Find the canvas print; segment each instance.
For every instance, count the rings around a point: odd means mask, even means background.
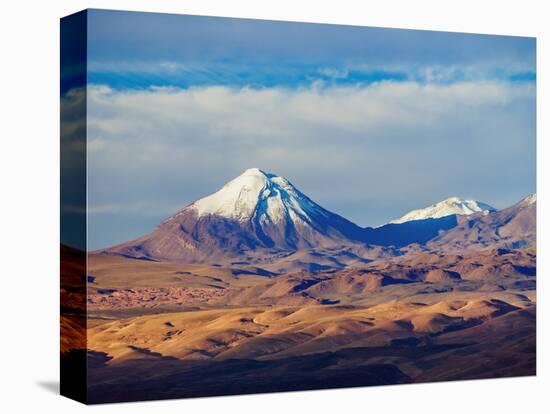
[[[88,10],[62,19],[61,54],[61,223],[61,392],[86,403],[98,403],[525,376],[536,375],[536,43],[534,38],[102,10]]]

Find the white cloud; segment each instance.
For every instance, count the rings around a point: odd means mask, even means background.
[[[366,87],[354,87],[312,88],[293,90],[281,88],[252,89],[248,88],[236,89],[221,86],[185,89],[169,88],[155,88],[143,90],[116,91],[104,86],[90,87],[88,96],[91,113],[91,125],[109,133],[120,133],[139,125],[152,123],[164,130],[171,125],[202,127],[212,134],[222,134],[228,129],[240,135],[257,137],[258,133],[278,138],[283,133],[287,136],[296,135],[296,127],[318,127],[324,125],[347,129],[363,129],[382,125],[390,120],[397,120],[403,125],[417,125],[433,121],[449,110],[458,107],[462,110],[469,111],[481,106],[504,106],[514,100],[533,97],[535,87],[530,84],[512,84],[489,82],[470,82],[445,85],[382,82]]]

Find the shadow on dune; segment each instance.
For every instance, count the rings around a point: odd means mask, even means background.
[[[364,348],[353,348],[330,352],[284,358],[272,360],[234,359],[221,361],[205,360],[171,360],[157,353],[157,358],[132,360],[110,366],[90,368],[88,397],[90,403],[104,403],[126,401],[199,397],[323,389],[402,384],[414,381],[394,364],[381,362],[381,359],[393,358],[414,361],[462,348],[468,344],[429,345],[418,347],[414,344],[398,344],[392,347]]]
[[[161,357],[155,360],[134,360],[103,368],[90,370],[90,384],[88,396],[90,403],[104,403],[124,401],[198,397],[275,392],[350,387],[406,383],[411,379],[393,364],[364,364],[367,359],[362,351],[351,350],[337,352],[287,358],[281,360],[265,361],[252,360],[198,361],[167,360]]]

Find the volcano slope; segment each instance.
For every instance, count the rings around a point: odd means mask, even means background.
[[[536,320],[535,270],[536,252],[533,246],[522,249],[481,249],[462,254],[425,252],[369,262],[336,270],[274,274],[251,266],[216,266],[159,262],[93,254],[89,258],[89,273],[94,274],[94,281],[88,285],[88,357],[89,399],[91,403],[343,387],[534,375],[536,368],[535,324]]]

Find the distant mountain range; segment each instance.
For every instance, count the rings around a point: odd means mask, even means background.
[[[435,219],[455,215],[469,215],[481,212],[486,213],[495,211],[497,210],[487,204],[472,200],[466,200],[456,197],[452,197],[422,209],[414,210],[395,220],[390,221],[389,224],[400,224],[405,222],[429,219]]]
[[[483,247],[500,247],[514,249],[526,247],[536,243],[536,194],[532,194],[510,207],[487,214],[479,213],[467,216],[457,216],[457,225],[445,232],[440,233],[437,237],[427,243],[428,248],[433,249],[458,251],[468,249]]]
[[[487,246],[522,247],[535,242],[536,195],[531,195],[513,206],[499,211],[484,203],[452,197],[426,208],[412,211],[384,226],[363,228],[315,203],[285,178],[252,167],[214,193],[190,204],[166,220],[148,235],[98,252],[104,254],[114,254],[149,260],[165,260],[192,263],[226,263],[267,264],[292,257],[298,268],[303,268],[302,264],[341,267],[352,262],[403,254],[400,249],[410,245],[418,248],[441,249],[451,248],[456,250]]]

